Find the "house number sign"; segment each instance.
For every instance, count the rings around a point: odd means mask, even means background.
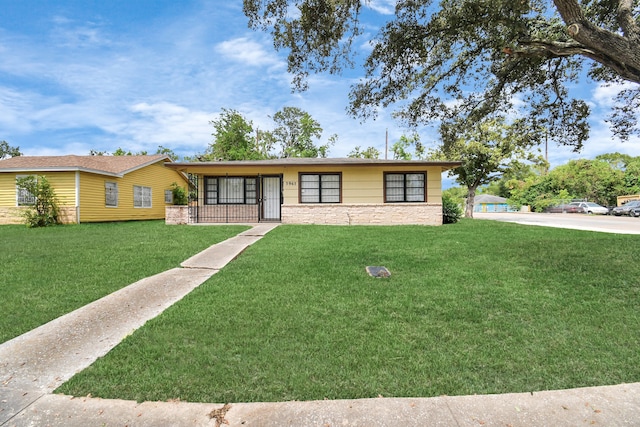
[[[297,181],[285,181],[285,185],[288,186],[293,186],[293,187],[297,186]]]

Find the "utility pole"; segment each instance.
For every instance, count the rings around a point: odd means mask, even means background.
[[[386,128],[385,135],[385,160],[389,159],[388,158],[388,128]]]

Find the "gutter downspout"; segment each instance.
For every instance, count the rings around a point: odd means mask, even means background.
[[[80,225],[80,205],[79,207],[80,199],[80,172],[76,170],[75,179],[75,199],[76,219],[76,223]]]

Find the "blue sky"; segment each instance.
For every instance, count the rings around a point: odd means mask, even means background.
[[[154,153],[160,144],[184,157],[204,152],[213,139],[211,122],[223,108],[236,109],[261,130],[275,127],[269,117],[285,106],[296,106],[308,112],[324,127],[323,143],[333,134],[338,134],[338,143],[329,152],[330,157],[345,157],[357,144],[363,147],[374,146],[384,153],[386,129],[391,144],[407,131],[391,118],[391,111],[381,111],[377,120],[363,123],[346,115],[349,86],[358,78],[358,72],[351,71],[342,76],[317,75],[311,77],[308,92],[292,94],[284,54],[275,52],[268,35],[250,30],[241,8],[242,1],[162,0],[0,0],[3,18],[0,24],[0,139],[20,148],[25,155],[89,154],[90,150],[113,152],[117,148]],[[550,142],[549,159],[554,167],[573,158],[592,158],[599,154],[616,151],[640,156],[640,142],[637,138],[624,144],[613,140],[604,121],[615,89],[585,84],[581,89],[593,109],[591,138],[579,154]],[[383,21],[392,10],[393,0],[373,0],[368,7],[367,19]],[[438,139],[431,127],[420,130],[422,141],[428,146]],[[366,54],[367,44],[358,46]]]

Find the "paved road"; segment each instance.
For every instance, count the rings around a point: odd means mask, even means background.
[[[568,214],[558,213],[554,214],[548,213],[474,213],[474,218],[496,220],[523,224],[594,231],[623,234],[640,234],[640,218],[621,217],[602,215]]]

